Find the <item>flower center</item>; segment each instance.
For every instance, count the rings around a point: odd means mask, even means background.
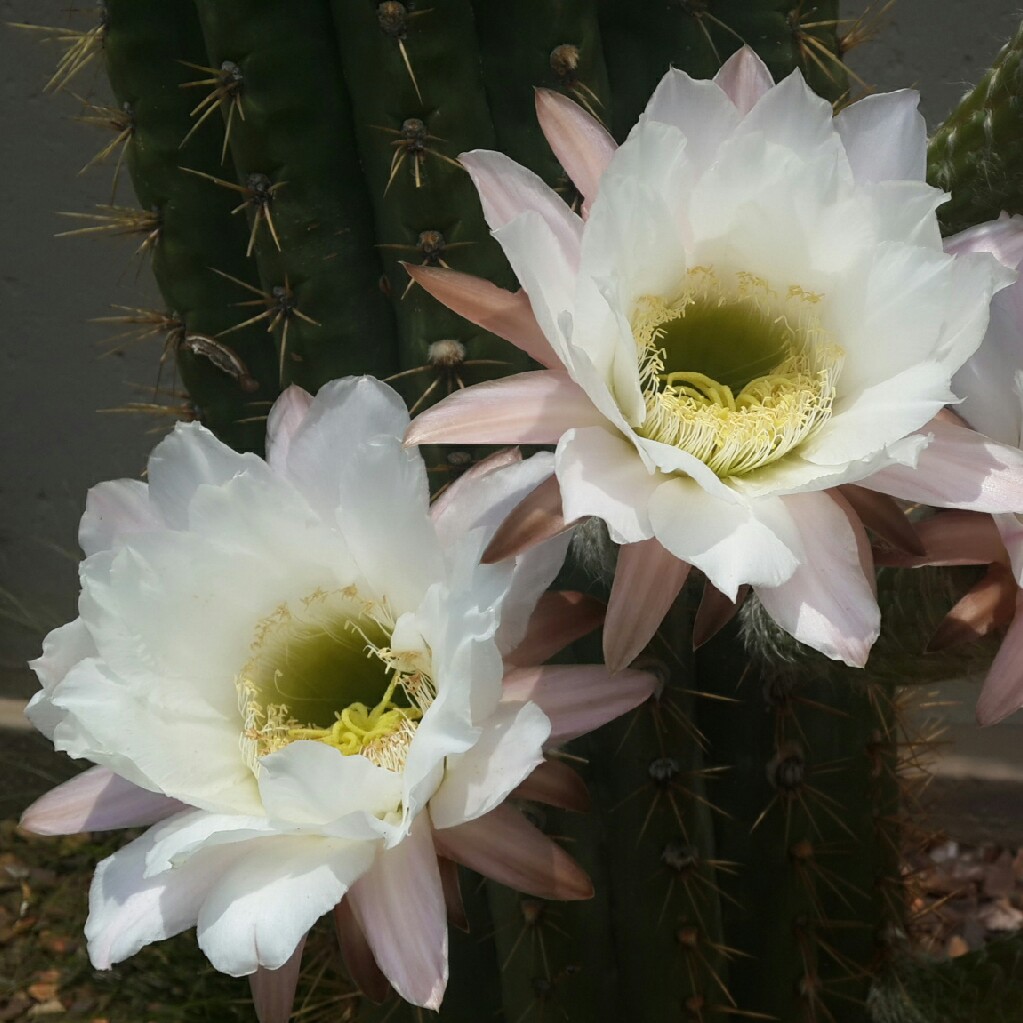
[[[723,280],[713,268],[697,267],[688,270],[682,295],[670,303],[651,296],[638,301],[632,320],[647,416],[637,433],[692,453],[721,477],[742,475],[784,456],[829,419],[842,359],[842,350],[827,337],[815,308],[822,297],[794,285],[780,295],[762,279],[741,271]]]
[[[293,604],[283,604],[257,625],[251,656],[236,679],[244,725],[239,742],[247,763],[258,775],[260,758],[298,740],[314,740],[330,745],[344,755],[361,754],[379,766],[396,771],[402,770],[417,724],[436,696],[423,656],[393,653],[389,648],[394,623],[386,605],[364,599],[354,586],[330,592],[319,590]]]

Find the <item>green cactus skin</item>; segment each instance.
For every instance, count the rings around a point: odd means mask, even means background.
[[[248,295],[208,269],[214,267],[249,281],[244,255],[246,226],[230,214],[237,201],[226,193],[210,195],[178,168],[182,162],[209,173],[219,172],[222,125],[217,121],[192,137],[184,149],[179,146],[193,124],[189,114],[196,100],[180,86],[195,75],[179,61],[206,64],[206,52],[190,0],[109,0],[104,49],[110,81],[119,104],[130,104],[135,124],[128,148],[128,163],[140,204],[159,215],[159,237],[152,249],[153,269],[168,309],[183,324],[183,332],[167,342],[174,345],[182,379],[203,422],[239,450],[262,450],[266,412],[278,392],[274,345],[259,328],[236,333],[206,350],[216,359],[225,349],[240,358],[245,374],[230,375],[214,364],[197,341],[194,350],[182,343],[185,333],[213,338],[242,319],[231,304]]]
[[[965,95],[958,106],[932,137],[928,153],[928,179],[930,183],[952,193],[952,199],[938,210],[944,234],[954,233],[981,222],[997,218],[1001,212],[1023,213],[1023,30],[1022,26],[998,54],[993,65],[977,86]]]

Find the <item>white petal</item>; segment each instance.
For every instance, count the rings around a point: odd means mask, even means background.
[[[659,473],[648,471],[632,445],[618,435],[599,427],[569,430],[559,442],[555,458],[558,481],[561,488],[565,521],[573,521],[593,514],[605,521],[615,542],[630,543],[648,538],[652,532],[647,506],[654,492],[665,479]]]
[[[184,805],[178,801],[136,786],[104,767],[92,767],[46,793],[31,804],[22,814],[21,827],[38,835],[56,835],[73,834],[84,831],[99,831],[148,825],[161,820],[184,809]]]
[[[165,527],[159,512],[150,504],[148,485],[139,481],[123,479],[101,483],[91,488],[86,498],[86,507],[78,531],[79,545],[87,556],[102,550],[107,550],[138,532],[146,532]]]
[[[267,420],[266,461],[275,471],[283,475],[286,471],[289,451],[292,439],[304,421],[313,401],[313,395],[296,385],[291,385],[277,399],[271,409]]]
[[[55,728],[65,713],[53,705],[51,698],[53,690],[73,666],[83,659],[96,656],[96,647],[85,623],[79,618],[53,630],[44,638],[42,656],[29,662],[29,666],[36,674],[43,688],[33,696],[26,710],[26,715],[35,727],[52,741]]]
[[[1003,264],[1012,268],[1018,268],[1023,259],[1023,216],[1003,214],[996,220],[988,221],[967,229],[949,237],[944,240],[944,250],[950,254],[958,254],[964,252],[988,252],[996,256]]]
[[[747,134],[762,133],[770,142],[783,146],[804,157],[810,157],[818,148],[830,142],[833,133],[831,105],[811,90],[799,71],[795,71],[764,94],[736,130],[737,137]]]
[[[744,45],[737,50],[723,64],[713,80],[725,93],[735,106],[741,116],[747,114],[759,100],[774,84],[772,76],[761,58],[750,46]]]
[[[551,732],[551,722],[534,702],[518,705],[501,704],[484,726],[481,737],[471,749],[448,759],[444,780],[430,802],[430,814],[435,825],[442,828],[455,826],[483,815],[503,801],[543,760],[543,747]]]
[[[369,842],[354,843],[312,836],[263,838],[227,848],[238,851],[203,902],[197,916],[198,944],[217,970],[235,976],[249,975],[260,966],[275,970],[286,964],[311,926],[343,897],[351,885],[372,863],[374,848]],[[155,878],[170,877],[200,858],[200,853],[182,866]]]
[[[429,821],[423,816],[403,842],[379,855],[372,867],[352,888],[347,898],[379,966],[400,996],[414,1004],[437,1011],[443,996],[448,976],[448,946],[446,908]]]
[[[788,581],[777,587],[756,587],[757,595],[772,618],[795,638],[830,657],[855,667],[863,666],[880,629],[880,614],[870,580],[865,576],[856,535],[848,516],[834,499],[824,493],[807,493],[784,498],[785,507],[798,528],[803,548],[801,563]]]
[[[742,503],[732,504],[716,499],[691,480],[673,479],[660,486],[650,500],[650,517],[656,539],[678,558],[699,568],[723,594],[734,600],[741,584],[777,586],[789,579],[797,567],[798,536],[782,501],[776,498],[764,498],[750,504]]]
[[[844,108],[834,119],[834,125],[841,137],[856,179],[859,183],[906,179],[922,181],[926,173],[927,128],[924,119],[918,111],[919,94],[911,89],[868,96]]]

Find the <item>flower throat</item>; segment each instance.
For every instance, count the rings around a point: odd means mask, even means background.
[[[650,297],[639,300],[631,323],[638,349],[646,418],[638,433],[694,454],[721,477],[742,475],[778,459],[796,447],[830,417],[842,352],[825,334],[814,309],[821,297],[794,285],[780,296],[762,279],[741,271],[724,284],[712,268],[696,267],[688,271],[682,296],[670,303]]]

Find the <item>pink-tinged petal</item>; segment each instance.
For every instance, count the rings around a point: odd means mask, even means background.
[[[434,842],[440,854],[516,890],[542,898],[558,900],[582,900],[593,896],[592,883],[580,866],[558,845],[526,820],[519,811],[507,805],[501,805],[485,816],[457,827],[434,831]]]
[[[1020,516],[1011,514],[991,516],[1003,545],[1011,567],[1018,583],[1023,582],[1023,520]]]
[[[606,606],[591,596],[578,591],[551,591],[541,596],[529,621],[525,635],[517,647],[504,658],[508,667],[539,666],[570,644],[597,629],[604,621]]]
[[[304,421],[313,402],[313,395],[296,385],[291,385],[278,397],[271,409],[267,421],[266,460],[273,470],[283,475],[287,463],[290,446],[293,437]]]
[[[1010,216],[1003,212],[998,219],[986,222],[967,229],[945,239],[943,245],[946,253],[953,254],[964,252],[990,252],[1007,266],[1017,269],[1023,260],[1023,216],[1018,215]]]
[[[844,108],[834,119],[834,125],[841,138],[857,182],[862,183],[896,180],[923,180],[926,172],[927,129],[924,119],[918,111],[919,94],[911,90],[901,90],[866,97]]]
[[[470,928],[461,893],[458,864],[442,856],[438,856],[437,860],[446,907],[448,924],[468,934]]]
[[[135,533],[146,532],[165,528],[162,518],[150,502],[148,485],[136,480],[123,479],[99,483],[89,490],[86,500],[86,508],[79,526],[78,542],[86,556],[114,547]]]
[[[902,509],[890,497],[854,484],[845,484],[836,488],[852,508],[863,524],[896,549],[912,555],[923,555],[925,550],[916,530]]]
[[[400,996],[411,1003],[435,1010],[439,1008],[448,978],[448,944],[445,903],[429,821],[423,814],[416,820],[406,838],[397,845],[379,854],[372,868],[352,887],[347,898],[379,966]]]
[[[931,436],[930,442],[920,454],[916,467],[897,465],[890,466],[860,481],[862,486],[902,499],[938,507],[966,509],[994,513],[1005,512],[1023,512],[1023,451],[996,442],[969,429],[932,419],[920,433]]]
[[[536,111],[539,123],[547,141],[561,165],[584,199],[583,208],[584,217],[597,193],[600,179],[617,148],[614,139],[602,124],[578,105],[559,93],[545,89],[536,89]]]
[[[695,615],[692,638],[693,648],[697,649],[715,636],[736,614],[750,591],[750,586],[740,586],[735,602],[722,594],[708,579],[705,583],[700,604]]]
[[[442,267],[432,267],[403,263],[410,276],[432,296],[459,315],[508,341],[547,368],[559,368],[561,363],[537,322],[527,294],[522,290],[510,292],[484,279]]]
[[[559,535],[574,524],[565,520],[562,510],[561,494],[557,478],[552,476],[538,486],[514,508],[498,529],[482,556],[482,561],[487,564],[493,564],[515,556]]]
[[[757,102],[774,84],[771,74],[760,57],[751,47],[743,45],[723,64],[713,80],[724,92],[743,116],[749,112]]]
[[[788,580],[799,565],[794,549],[798,549],[798,535],[786,507],[779,498],[759,498],[754,501],[731,503],[709,493],[692,479],[674,478],[660,485],[649,502],[650,520],[658,540],[679,559],[697,567],[727,596],[734,599],[740,585],[747,583],[757,586],[777,586]]]
[[[469,173],[479,193],[486,221],[492,232],[496,232],[524,213],[537,213],[551,230],[562,253],[572,266],[577,266],[583,222],[568,206],[561,197],[537,175],[498,151],[475,150],[460,155],[459,160]]]
[[[574,427],[596,425],[604,420],[584,392],[564,373],[552,371],[531,371],[479,384],[456,392],[421,414],[411,424],[405,439],[407,444],[445,443],[494,444],[555,444],[566,431]]]
[[[302,938],[291,957],[283,966],[275,970],[271,970],[261,967],[254,973],[248,976],[257,1018],[260,1023],[288,1023],[291,1017],[297,985],[301,970],[302,958],[306,939]]]
[[[985,574],[956,604],[946,615],[928,644],[927,651],[938,651],[975,641],[1009,624],[1015,615],[1017,590],[1015,579],[1007,566],[995,563],[991,565]]]
[[[1016,596],[1016,612],[982,687],[976,710],[977,720],[982,725],[996,724],[1023,706],[1023,590]]]
[[[603,637],[603,650],[606,664],[613,671],[618,671],[633,661],[649,642],[681,590],[691,567],[667,551],[655,537],[641,542],[623,545],[620,550],[608,606]]]
[[[471,491],[472,487],[477,481],[486,477],[497,470],[522,461],[521,451],[516,445],[498,450],[473,465],[450,484],[443,489],[430,505],[430,515],[435,524],[451,509],[458,506],[465,494]]]
[[[333,918],[345,966],[350,976],[362,995],[377,1005],[382,1003],[391,992],[390,983],[378,965],[364,933],[351,907],[350,899],[346,897],[334,907]]]
[[[941,512],[916,524],[916,532],[925,552],[918,557],[899,553],[875,551],[875,564],[882,566],[909,567],[987,564],[1006,560],[1006,549],[993,516],[984,513],[958,510],[950,510]]]
[[[569,431],[561,438],[555,455],[557,476],[560,484],[566,520],[572,521],[592,515],[601,518],[607,525],[612,539],[618,543],[632,543],[650,538],[652,529],[647,509],[650,499],[666,477],[647,468],[634,446],[609,428],[606,422],[598,428],[577,428]]]
[[[579,774],[565,762],[547,759],[534,770],[512,793],[512,797],[516,799],[539,802],[569,811],[586,812],[590,807],[590,797],[586,786]]]
[[[27,808],[21,818],[21,826],[32,833],[40,835],[59,835],[145,826],[163,819],[186,808],[181,802],[136,786],[105,767],[93,767],[44,794]]]
[[[552,730],[548,745],[561,744],[588,732],[636,707],[655,691],[658,682],[654,676],[646,672],[628,669],[613,673],[606,665],[587,665],[575,666],[551,665],[539,667],[516,669],[505,676],[502,702],[531,701],[539,705],[551,722]]]
[[[444,780],[430,802],[431,817],[436,828],[448,828],[479,817],[493,809],[543,761],[542,750],[550,734],[550,722],[541,709],[533,703],[514,704],[502,703],[489,718],[478,741],[467,752],[447,757]]]
[[[818,492],[788,496],[784,501],[800,532],[804,553],[800,563],[790,580],[778,587],[754,587],[766,610],[779,625],[797,639],[830,657],[855,667],[863,667],[880,630],[880,613],[873,590],[873,572],[868,577],[863,561],[869,558],[869,545],[852,511],[841,506],[841,499]]]

